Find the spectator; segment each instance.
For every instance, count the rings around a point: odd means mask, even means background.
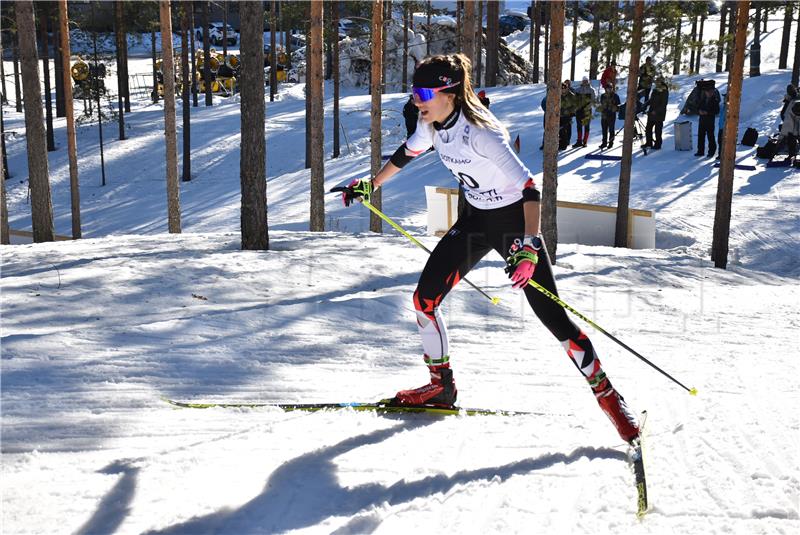
[[[478,98],[483,106],[487,109],[489,109],[490,104],[490,100],[486,95],[485,91],[481,90],[478,94]]]
[[[596,99],[596,95],[590,84],[588,77],[583,77],[581,84],[575,92],[576,96],[576,109],[575,113],[576,123],[577,138],[573,148],[582,147],[586,147],[588,139],[593,110],[592,107]]]
[[[656,80],[654,89],[649,99],[645,105],[645,110],[647,114],[646,133],[646,141],[643,147],[651,147],[655,150],[660,150],[662,145],[662,134],[669,94],[668,85],[663,77],[659,76]]]
[[[567,79],[562,84],[560,119],[559,142],[559,151],[568,148],[571,137],[571,127],[572,117],[575,115],[577,107],[577,96],[571,87],[571,81]]]
[[[404,105],[403,114],[407,131],[407,138],[410,138],[416,130],[418,119],[419,111],[414,102],[413,93],[409,98],[408,102]]]
[[[602,73],[600,82],[603,89],[610,85],[612,87],[616,85],[617,70],[616,69],[616,62],[612,61],[606,68]]]
[[[649,55],[640,67],[638,86],[637,92],[639,101],[648,101],[650,92],[656,72],[656,66],[652,63],[652,59]]]
[[[605,85],[605,91],[600,97],[600,106],[602,137],[602,143],[599,149],[611,148],[615,137],[615,122],[620,104],[620,99],[614,90],[613,85]]]
[[[698,149],[694,156],[704,156],[705,152],[705,143],[707,137],[708,139],[708,157],[714,156],[717,150],[717,144],[715,138],[715,118],[720,110],[720,98],[719,93],[710,82],[704,86],[701,90],[698,106],[699,121],[698,126]]]
[[[785,119],[785,112],[789,104],[798,98],[798,92],[796,88],[790,83],[787,87],[786,94],[783,99],[783,105],[780,114],[780,116],[782,123]]]
[[[794,101],[787,105],[785,112],[785,118],[781,130],[781,135],[786,137],[788,146],[789,155],[787,159],[790,162],[795,161],[798,153],[798,140],[800,137],[800,98],[796,97]]]

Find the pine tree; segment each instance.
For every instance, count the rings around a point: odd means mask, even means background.
[[[371,178],[375,177],[382,167],[381,148],[382,144],[381,125],[381,77],[383,69],[382,63],[383,23],[383,0],[372,0],[372,16],[371,39],[372,50],[371,79],[370,85],[371,89],[371,121],[370,125],[371,141]],[[375,213],[370,214],[370,231],[382,233],[382,221]],[[382,208],[381,189],[373,193],[371,203],[378,209]]]
[[[541,211],[541,232],[547,248],[548,255],[552,263],[556,264],[556,255],[558,235],[557,224],[557,212],[558,152],[560,114],[561,106],[561,83],[564,46],[564,23],[565,11],[563,2],[553,2],[548,5],[549,9],[550,45],[548,50],[550,70],[547,76],[547,93],[543,163],[543,177]]]
[[[63,68],[61,74],[63,79],[65,112],[67,135],[67,145],[69,165],[71,207],[72,239],[80,239],[82,235],[81,226],[80,201],[80,192],[78,176],[77,153],[76,134],[74,116],[74,104],[70,68]],[[58,0],[58,10],[60,50],[63,65],[69,67],[70,55],[70,40],[68,28],[68,19],[67,0]]]
[[[323,0],[311,0],[310,7],[310,38],[307,57],[307,76],[310,81],[310,92],[307,96],[310,100],[311,124],[311,173],[310,196],[311,200],[310,223],[310,231],[324,231],[325,214],[324,197],[324,109],[323,102],[324,98],[323,89]]]
[[[172,38],[172,28],[170,0],[160,0],[160,13],[162,52],[162,66],[164,93],[166,168],[168,227],[170,233],[181,233],[181,219],[178,178],[177,159],[177,144],[175,98],[175,79],[174,58]]]

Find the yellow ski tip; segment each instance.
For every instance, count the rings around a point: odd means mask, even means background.
[[[689,394],[696,397],[698,392],[696,388],[693,388],[689,390]]]
[[[491,301],[494,305],[498,305],[500,302],[500,298],[498,297],[493,297],[492,296]]]

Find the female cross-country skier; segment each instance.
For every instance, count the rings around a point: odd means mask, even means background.
[[[416,131],[393,155],[374,178],[356,180],[341,189],[345,205],[365,199],[415,157],[433,147],[464,189],[468,207],[434,249],[420,277],[413,299],[426,362],[430,373],[430,383],[419,388],[398,392],[394,401],[399,404],[451,406],[456,402],[457,392],[450,363],[447,330],[439,309],[444,297],[491,249],[506,258],[508,272],[514,288],[522,288],[534,313],[561,343],[569,356],[588,382],[601,408],[611,420],[622,438],[629,442],[639,436],[638,422],[605,374],[589,339],[568,317],[563,308],[528,284],[530,278],[557,296],[552,269],[540,235],[540,194],[529,171],[510,147],[508,133],[495,116],[481,105],[470,84],[470,61],[462,54],[430,56],[418,65],[413,76],[413,97],[420,114]]]

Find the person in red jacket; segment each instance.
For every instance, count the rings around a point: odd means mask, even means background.
[[[613,60],[606,68],[602,73],[600,82],[602,87],[604,88],[608,86],[614,86],[616,82],[617,73],[616,68],[616,64]]]

